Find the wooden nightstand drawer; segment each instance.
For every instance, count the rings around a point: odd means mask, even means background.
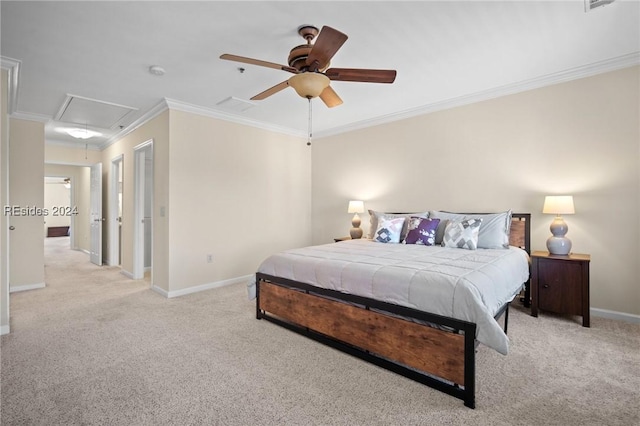
[[[583,319],[583,326],[588,327],[590,323],[589,282],[589,268],[590,256],[583,254],[572,254],[565,256],[559,256],[551,255],[547,252],[536,251],[531,254],[532,263],[531,278],[532,302],[532,316],[538,316],[538,310],[541,310],[570,315],[581,315]]]

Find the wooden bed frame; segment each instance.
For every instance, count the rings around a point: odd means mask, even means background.
[[[258,319],[265,319],[323,343],[461,399],[467,407],[475,408],[475,346],[476,324],[469,322],[425,312],[364,297],[347,294],[261,273],[256,273],[256,315]],[[530,254],[530,214],[513,214],[510,238],[510,244],[522,248]],[[507,331],[509,303],[498,311],[496,319],[505,314],[503,330]],[[528,299],[529,285],[528,280],[525,284],[525,304]],[[397,317],[413,318],[421,323]]]

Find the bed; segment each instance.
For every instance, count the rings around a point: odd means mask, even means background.
[[[461,399],[467,407],[475,408],[475,353],[477,344],[484,344],[505,355],[508,351],[507,325],[509,304],[524,288],[526,301],[528,292],[530,237],[530,214],[513,214],[509,212],[494,214],[432,212],[424,212],[423,217],[439,218],[441,225],[466,218],[485,218],[488,232],[490,220],[507,217],[505,241],[501,247],[468,249],[410,244],[382,244],[374,239],[352,240],[284,251],[270,256],[259,266],[255,282],[256,318],[267,320]],[[393,214],[398,217],[416,217],[411,214]],[[497,321],[504,316],[504,327]]]

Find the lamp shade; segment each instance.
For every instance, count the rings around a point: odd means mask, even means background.
[[[542,212],[545,214],[553,214],[557,215],[568,214],[574,214],[575,212],[573,200],[573,196],[546,196],[545,199]]]
[[[357,201],[351,200],[353,201],[349,201],[348,209],[348,213],[363,213],[364,211],[364,205],[363,201]]]
[[[295,89],[299,96],[306,98],[314,98],[320,95],[330,83],[330,79],[326,75],[312,72],[305,72],[303,73],[297,74],[289,78],[288,84]]]

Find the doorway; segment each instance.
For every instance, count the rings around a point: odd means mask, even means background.
[[[153,267],[152,263],[153,255],[152,251],[153,241],[153,140],[149,140],[139,145],[134,148],[134,230],[133,279],[143,279],[145,276],[145,271],[149,273],[151,284],[153,284]]]
[[[45,176],[44,183],[44,209],[49,213],[44,216],[44,238],[69,237],[69,248],[71,248],[71,237],[74,231],[75,217],[77,214],[77,207],[74,207],[73,193],[71,189],[72,185],[70,176]]]
[[[111,180],[110,199],[109,204],[110,208],[109,219],[109,234],[110,238],[109,245],[109,265],[113,266],[117,266],[121,265],[122,253],[122,235],[121,231],[122,223],[123,183],[123,154],[112,159],[111,165]]]

